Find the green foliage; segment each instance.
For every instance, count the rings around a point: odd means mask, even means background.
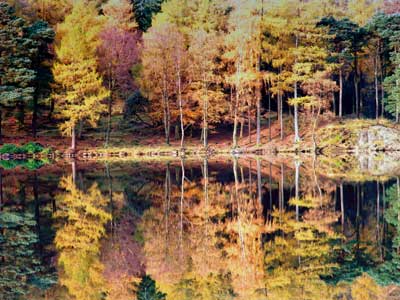
[[[388,202],[389,206],[385,211],[385,215],[384,216],[387,223],[393,226],[395,234],[392,243],[391,251],[387,254],[389,254],[384,263],[377,268],[368,273],[380,284],[385,286],[390,285],[400,285],[399,271],[400,273],[400,256],[399,254],[400,244],[400,188],[399,183],[392,185],[386,192],[386,196],[385,200]]]
[[[157,287],[156,286],[156,282],[149,276],[147,275],[142,278],[141,282],[137,285],[137,299],[140,300],[165,300],[166,298],[166,294],[159,291]]]
[[[0,160],[0,166],[1,168],[9,170],[14,169],[18,167],[24,168],[28,170],[36,170],[42,167],[47,163],[45,160],[29,159],[27,160]]]
[[[13,144],[4,144],[0,149],[0,154],[19,154],[26,153],[25,149]]]
[[[146,31],[151,27],[152,23],[152,18],[154,14],[158,13],[161,9],[161,5],[163,1],[164,0],[132,0],[133,4],[135,13],[135,17],[140,29],[143,31]]]
[[[0,294],[3,299],[16,300],[38,288],[44,290],[49,288],[57,282],[53,274],[42,262],[41,258],[35,250],[35,246],[39,241],[39,237],[35,230],[36,226],[35,216],[29,212],[7,211],[3,211],[0,217],[0,229],[2,233],[0,240],[0,255],[2,259],[0,266]]]
[[[37,81],[39,77],[43,76],[42,80],[47,86],[49,82],[48,78],[49,70],[46,75],[40,69],[41,63],[48,52],[44,50],[48,43],[52,41],[54,37],[54,31],[49,27],[47,23],[40,21],[28,26],[24,19],[17,17],[13,8],[2,2],[0,5],[0,18],[2,21],[0,25],[0,42],[2,55],[0,61],[0,84],[0,91],[1,105],[14,107],[18,103],[27,103],[35,98],[35,93],[40,85]]]
[[[137,112],[142,112],[147,104],[148,106],[149,100],[143,96],[140,92],[141,91],[136,91],[127,98],[125,102],[124,113],[124,117],[126,118],[135,115],[137,116]]]
[[[27,153],[38,153],[43,151],[44,149],[44,148],[41,144],[33,142],[30,142],[26,144],[21,148],[25,149]]]
[[[0,149],[0,154],[24,154],[28,153],[31,154],[35,154],[40,153],[44,155],[48,154],[51,152],[51,148],[44,148],[41,144],[34,142],[30,142],[24,145],[20,146],[19,146],[12,144],[4,144]]]

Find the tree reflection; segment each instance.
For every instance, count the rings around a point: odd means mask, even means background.
[[[79,190],[74,183],[72,177],[62,178],[60,186],[66,191],[57,197],[58,209],[55,216],[66,221],[58,231],[55,238],[55,245],[59,252],[58,264],[62,270],[59,279],[61,284],[67,287],[69,294],[80,300],[95,300],[104,298],[104,280],[102,274],[104,268],[100,260],[100,240],[105,234],[105,226],[107,222],[111,220],[111,215],[106,211],[108,199],[102,195],[96,183],[86,192]]]
[[[333,300],[396,299],[400,261],[399,217],[400,181],[379,176],[370,182],[363,180],[348,182],[345,176],[332,179],[321,174],[321,159],[298,157],[295,161],[267,161],[265,157],[249,158],[234,158],[229,162],[179,160],[167,163],[135,164],[131,167],[111,163],[86,171],[82,165],[74,169],[77,175],[63,178],[57,190],[53,184],[50,192],[39,170],[28,180],[17,180],[2,175],[0,185],[2,210],[1,221],[6,224],[9,216],[14,217],[12,225],[2,226],[1,246],[3,278],[7,279],[8,270],[22,272],[28,267],[39,272],[16,277],[14,293],[26,289],[32,299],[40,298],[31,283],[50,284],[52,277],[47,277],[43,263],[58,260],[59,285],[47,291],[46,295],[55,299],[135,299],[151,290],[162,299],[259,300],[266,299]],[[50,245],[43,249],[36,242],[49,227],[56,230],[54,242],[55,249]],[[45,253],[52,252],[50,258],[36,265],[35,259],[41,250]],[[9,291],[12,284],[0,279],[0,289]],[[16,264],[11,268],[13,246],[17,246]],[[53,213],[54,219],[46,220]],[[41,206],[45,200],[48,206]]]

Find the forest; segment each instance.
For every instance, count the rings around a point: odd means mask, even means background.
[[[0,0],[0,300],[262,300],[400,300],[400,92],[400,0]]]
[[[92,0],[10,0],[0,2],[0,126],[1,142],[44,141],[49,144],[60,139],[65,150],[70,143],[60,136],[71,137],[70,149],[75,150],[78,141],[91,141],[94,147],[145,145],[167,143],[183,149],[188,143],[207,148],[210,141],[224,142],[229,149],[245,146],[259,147],[272,141],[293,145],[311,142],[316,147],[320,128],[330,124],[340,124],[361,119],[376,123],[389,121],[393,126],[400,121],[400,2],[396,0],[186,0]]]

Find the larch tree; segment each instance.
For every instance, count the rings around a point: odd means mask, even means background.
[[[96,50],[99,44],[98,34],[104,22],[98,15],[96,8],[93,4],[87,4],[83,1],[76,1],[71,14],[66,17],[65,21],[61,24],[57,33],[60,41],[56,49],[57,60],[53,68],[53,72],[56,83],[59,85],[56,96],[59,115],[63,121],[60,126],[62,133],[72,136],[71,150],[76,150],[76,128],[82,122],[87,121],[94,127],[106,108],[102,101],[108,98],[110,93],[103,85],[103,81],[97,70],[97,65]]]
[[[22,14],[27,17],[31,20],[35,20],[39,19],[45,21],[51,25],[51,26],[55,26],[63,21],[66,15],[67,15],[71,12],[73,4],[73,0],[60,0],[56,1],[52,0],[12,0],[14,3],[14,5],[20,7]]]
[[[327,49],[323,46],[326,39],[324,32],[316,27],[320,13],[317,3],[313,1],[306,2],[302,1],[295,1],[293,16],[290,18],[289,25],[294,37],[294,41],[293,48],[291,49],[294,60],[292,68],[292,75],[291,79],[294,85],[293,90],[293,98],[289,100],[289,104],[293,105],[294,109],[294,131],[295,135],[294,140],[295,143],[300,141],[299,130],[299,108],[307,102],[307,97],[301,97],[299,87],[305,82],[314,76],[318,72],[324,71],[331,68],[330,63],[326,60],[328,56]]]
[[[294,62],[292,51],[286,51],[293,46],[293,41],[291,33],[288,29],[288,22],[289,18],[285,2],[275,1],[271,1],[266,9],[266,14],[263,19],[265,32],[262,43],[263,53],[263,60],[268,66],[269,72],[265,78],[268,93],[269,97],[275,97],[277,104],[277,117],[280,129],[280,139],[284,138],[283,107],[285,94],[293,92],[293,83],[291,79],[292,75],[292,66]]]
[[[217,1],[200,0],[190,1],[173,0],[162,3],[162,12],[155,17],[153,21],[155,25],[163,23],[174,24],[182,36],[183,47],[189,51],[176,51],[177,54],[181,53],[182,57],[189,56],[193,64],[186,66],[180,64],[176,64],[187,75],[177,81],[182,83],[181,91],[185,91],[185,103],[183,111],[183,115],[185,120],[185,128],[198,126],[202,128],[202,140],[204,137],[204,127],[208,112],[208,108],[212,108],[210,112],[216,117],[223,112],[226,107],[223,102],[222,95],[218,90],[220,90],[221,82],[217,69],[221,66],[217,63],[219,54],[220,40],[216,37],[225,24],[226,5]],[[204,90],[204,83],[208,86],[207,91],[209,94],[207,98],[212,99],[214,103],[218,103],[219,108],[208,106],[209,100],[205,101]],[[204,66],[211,66],[210,70],[205,70]],[[179,63],[178,57],[176,54],[174,59]],[[204,77],[206,71],[208,72],[207,78]],[[179,86],[177,92],[179,102]],[[198,44],[202,41],[208,44]],[[203,140],[203,144],[208,142]]]
[[[200,102],[198,107],[202,107],[202,139],[204,148],[208,148],[208,142],[209,126],[210,122],[216,123],[221,120],[221,116],[226,110],[225,100],[219,84],[221,79],[218,73],[218,67],[216,61],[219,54],[218,43],[218,38],[215,32],[207,32],[202,29],[200,29],[192,33],[190,43],[189,53],[192,64],[191,73],[191,79],[192,79],[190,96]]]
[[[349,0],[347,6],[347,13],[349,18],[360,26],[365,26],[375,13],[377,13],[379,9],[384,1],[382,0]]]
[[[96,183],[85,192],[78,189],[73,181],[73,177],[66,177],[61,180],[60,187],[65,191],[57,196],[57,202],[59,206],[55,217],[65,221],[57,231],[54,241],[56,249],[59,251],[58,264],[63,271],[59,279],[61,284],[67,288],[70,294],[77,299],[88,300],[102,300],[105,292],[105,282],[103,276],[104,267],[100,260],[101,239],[106,233],[106,225],[111,219],[111,214],[107,211],[108,203],[108,198],[101,194],[101,192]]]
[[[260,84],[262,77],[260,73],[261,43],[260,37],[261,19],[259,15],[262,12],[256,9],[261,7],[262,2],[256,0],[247,2],[231,0],[233,10],[230,14],[228,21],[228,33],[225,38],[225,47],[226,51],[223,57],[232,67],[231,72],[226,75],[226,81],[234,88],[235,94],[235,98],[233,106],[234,127],[233,132],[233,148],[238,147],[237,130],[239,119],[240,118],[243,127],[243,117],[240,116],[241,109],[247,104],[247,109],[251,109],[252,104],[251,100],[256,92],[257,96],[257,120],[261,118],[261,103]],[[257,121],[257,142],[260,142],[260,122]],[[245,98],[249,99],[247,103],[243,101]]]
[[[107,20],[106,26],[109,27],[118,28],[125,31],[135,31],[138,29],[138,25],[134,18],[134,13],[132,5],[129,0],[110,0],[102,6],[102,10]]]

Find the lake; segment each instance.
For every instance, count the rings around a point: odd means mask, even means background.
[[[1,169],[0,192],[1,207],[0,266],[0,299],[75,299],[82,300],[113,299],[162,299],[281,299],[400,299],[400,171],[378,172],[363,169],[363,161],[337,161],[316,157],[295,158],[230,157],[212,159],[128,162],[59,162],[37,168]]]

